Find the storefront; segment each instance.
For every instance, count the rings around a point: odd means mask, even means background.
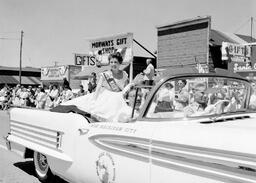
[[[81,66],[69,65],[61,65],[63,66],[58,66],[42,67],[41,70],[41,80],[44,85],[48,86],[51,84],[63,85],[63,79],[66,78],[69,83],[71,88],[74,89],[78,89],[81,83],[79,80],[75,80],[74,77],[77,74],[81,71]]]
[[[75,79],[81,80],[83,86],[86,91],[87,89],[87,85],[92,72],[97,74],[109,69],[109,62],[108,58],[111,53],[119,52],[123,58],[123,62],[120,67],[120,69],[126,71],[131,81],[135,76],[143,71],[147,67],[146,62],[148,58],[152,59],[152,63],[156,68],[156,59],[149,57],[141,57],[133,55],[133,33],[127,33],[125,34],[120,34],[112,36],[93,39],[89,41],[89,47],[90,49],[88,54],[80,54],[78,53],[74,54],[74,64],[83,66],[81,72],[76,75]]]
[[[228,67],[228,71],[237,73],[245,78],[249,80],[256,80],[256,63],[255,46],[251,46],[247,43],[241,44],[230,43],[224,42],[222,44],[222,60],[227,62]]]
[[[235,63],[229,65],[233,65],[230,67],[233,67],[234,72],[237,73],[242,76],[251,81],[256,81],[256,63],[253,63],[250,62],[246,63],[241,63],[243,64]]]
[[[174,23],[161,26],[157,27],[158,41],[158,56],[157,65],[158,69],[164,69],[180,67],[194,67],[198,69],[198,72],[212,72],[216,68],[228,69],[231,72],[244,73],[241,75],[247,75],[246,77],[252,76],[253,71],[234,71],[234,64],[237,63],[242,67],[249,61],[238,61],[236,60],[231,61],[223,58],[222,50],[223,42],[228,43],[232,45],[241,45],[246,44],[252,42],[256,42],[256,39],[252,38],[249,36],[223,32],[218,30],[211,29],[211,17],[207,16],[208,17],[199,17],[192,19],[180,21]],[[232,46],[233,55],[239,56],[245,56],[242,52],[244,46],[238,47]],[[256,45],[251,50],[250,56],[249,60],[251,66],[256,62]]]

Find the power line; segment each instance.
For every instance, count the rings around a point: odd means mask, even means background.
[[[244,22],[244,23],[240,25],[238,29],[235,31],[233,32],[236,33],[246,24],[251,21],[251,18],[250,18],[248,19]]]
[[[21,40],[17,38],[8,38],[0,37],[0,40]]]
[[[0,32],[0,34],[18,34],[20,32],[13,32],[10,31],[6,32]]]

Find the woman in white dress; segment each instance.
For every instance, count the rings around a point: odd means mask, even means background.
[[[80,109],[89,113],[96,118],[101,121],[120,122],[127,121],[131,114],[131,109],[126,103],[123,97],[124,93],[129,89],[132,84],[127,85],[128,83],[128,74],[124,71],[120,70],[120,66],[123,60],[120,53],[114,53],[109,56],[110,69],[99,74],[99,79],[97,84],[96,91],[93,93],[88,94],[82,97],[77,98],[63,104],[64,105],[76,105]]]
[[[97,85],[94,97],[97,98],[103,87],[108,90],[114,92],[121,92],[128,83],[128,76],[126,72],[121,70],[120,69],[120,64],[121,66],[123,60],[121,54],[119,53],[114,53],[116,54],[112,54],[109,56],[110,70],[108,70],[102,73],[100,73],[99,80],[97,84]]]

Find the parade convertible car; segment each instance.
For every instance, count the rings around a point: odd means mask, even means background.
[[[222,71],[214,73],[173,73],[165,75],[151,90],[149,94],[143,95],[149,90],[142,87],[137,87],[135,94],[130,122],[123,123],[103,122],[96,122],[79,114],[73,113],[60,113],[38,110],[14,108],[10,112],[10,132],[6,139],[8,148],[20,154],[25,158],[33,158],[37,176],[43,183],[51,180],[52,174],[57,175],[70,182],[85,183],[143,183],[198,182],[202,183],[237,182],[256,183],[256,147],[253,142],[256,138],[256,126],[255,97],[249,82],[237,75]]]

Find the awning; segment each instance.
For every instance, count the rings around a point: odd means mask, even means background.
[[[63,83],[63,80],[42,80],[42,83],[47,84],[45,83],[52,84],[58,84]]]
[[[0,84],[18,84],[19,82],[19,76],[2,75],[0,75]],[[41,82],[39,77],[27,76],[22,76],[21,79],[21,84],[28,85],[39,85]]]
[[[13,77],[14,76],[4,75],[0,75],[0,84],[17,84],[20,82]]]
[[[41,82],[39,78],[38,77],[26,76],[22,76],[21,79],[21,84],[28,85],[37,85],[41,84]],[[19,76],[12,76],[18,81],[19,81]]]
[[[93,72],[97,73],[95,74],[101,73],[109,69],[109,66],[102,66],[100,67],[92,67],[84,68],[84,70],[83,70],[76,75],[72,77],[74,78],[72,79],[81,80],[86,80],[91,77],[91,73]],[[130,65],[122,65],[121,64],[120,69],[123,70]]]

